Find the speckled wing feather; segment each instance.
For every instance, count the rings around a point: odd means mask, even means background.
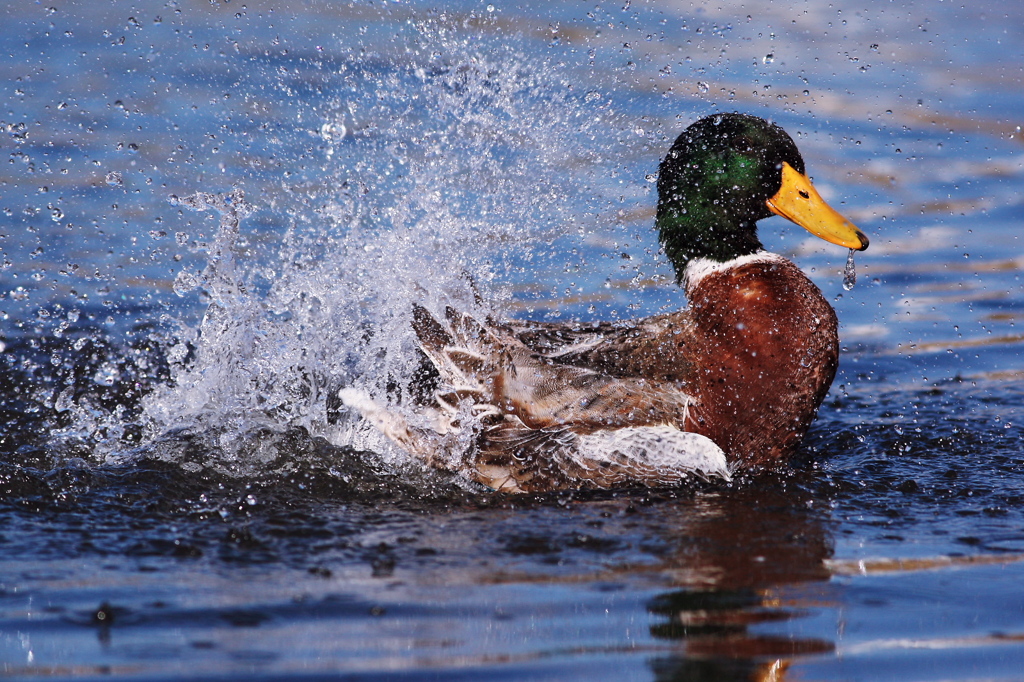
[[[692,399],[678,388],[641,377],[612,376],[589,368],[559,363],[532,351],[503,329],[485,327],[471,317],[448,307],[444,326],[418,305],[414,315],[414,328],[421,342],[421,347],[437,368],[444,382],[464,394],[476,394],[503,412],[513,413],[531,428],[569,427],[580,432],[636,425],[671,423],[683,424]]]
[[[644,319],[617,323],[579,324],[546,323],[523,321],[508,323],[509,331],[527,347],[557,363],[585,367],[616,376],[646,377],[661,382],[686,383],[694,368],[691,359],[693,326],[687,310]]]
[[[550,357],[579,353],[604,343],[627,329],[625,325],[608,322],[587,323],[573,322],[563,323],[514,320],[503,323],[506,328],[523,343],[534,351]]]
[[[540,492],[572,486],[606,488],[637,484],[655,487],[676,485],[688,479],[720,477],[729,480],[730,474],[724,452],[709,439],[699,434],[684,432],[671,425],[628,427],[589,434],[578,434],[569,429],[531,429],[509,416],[505,422],[488,429],[482,438],[478,458],[478,470],[489,474],[493,480],[476,479],[498,489]]]
[[[414,326],[423,350],[437,368],[446,387],[440,391],[437,399],[454,413],[458,400],[473,399],[477,413],[490,418],[481,434],[474,478],[500,490],[542,490],[563,487],[569,482],[604,487],[631,481],[651,485],[675,484],[690,475],[729,477],[723,452],[712,442],[701,435],[680,431],[692,398],[675,386],[639,376],[614,376],[584,367],[563,363],[527,348],[507,327],[485,327],[472,318],[448,308],[443,323],[419,306],[414,312]]]

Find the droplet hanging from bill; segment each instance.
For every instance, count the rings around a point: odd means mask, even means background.
[[[848,291],[852,289],[856,282],[856,272],[854,260],[854,249],[850,248],[844,271],[843,288]]]

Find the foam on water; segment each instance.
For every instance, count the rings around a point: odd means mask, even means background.
[[[340,387],[356,386],[401,409],[404,387],[420,362],[410,325],[412,301],[436,308],[446,302],[481,313],[471,282],[484,292],[490,308],[510,299],[509,287],[498,283],[513,260],[530,262],[532,251],[565,233],[582,230],[593,221],[598,168],[604,168],[593,148],[613,148],[618,116],[603,101],[576,90],[569,74],[556,64],[524,54],[513,45],[484,50],[440,21],[420,25],[407,53],[407,64],[360,53],[336,67],[337,96],[321,109],[308,111],[318,152],[293,174],[287,171],[280,206],[287,206],[288,229],[273,247],[254,248],[262,240],[245,219],[255,211],[275,206],[249,205],[240,190],[221,196],[199,192],[177,202],[220,221],[210,242],[196,245],[208,253],[205,270],[179,272],[174,289],[181,294],[198,287],[209,303],[198,329],[182,328],[168,350],[172,379],[144,399],[142,424],[147,440],[180,430],[208,438],[242,469],[259,463],[242,443],[252,433],[300,428],[333,443],[402,457],[377,433],[346,413],[337,397]]]

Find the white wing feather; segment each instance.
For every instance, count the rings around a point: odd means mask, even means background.
[[[710,439],[698,433],[684,432],[671,425],[630,427],[578,436],[578,452],[589,459],[600,461],[619,461],[628,467],[631,463],[638,468],[663,473],[666,479],[683,479],[688,472],[704,478],[719,477],[727,480],[731,478],[724,451]],[[664,480],[667,485],[678,481]]]

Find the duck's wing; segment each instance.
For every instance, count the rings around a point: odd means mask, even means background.
[[[694,370],[691,359],[693,347],[693,327],[688,310],[619,323],[598,323],[590,324],[519,321],[508,323],[508,330],[528,348],[557,363],[593,369],[602,373],[622,377],[645,377],[661,382],[671,382],[685,385]]]
[[[534,351],[549,357],[556,357],[584,352],[609,340],[627,329],[628,325],[608,322],[585,323],[575,322],[543,322],[528,320],[512,320],[500,324],[525,345]],[[489,324],[498,325],[492,320],[488,320]]]
[[[440,373],[442,380],[458,400],[470,397],[493,406],[497,412],[514,414],[529,427],[537,429],[568,427],[578,432],[651,424],[683,424],[693,399],[677,386],[641,376],[615,376],[590,367],[564,363],[533,351],[504,329],[482,325],[473,318],[450,308],[446,308],[444,324],[437,320],[424,308],[415,306],[413,324],[422,349]]]
[[[649,485],[672,485],[690,476],[729,478],[724,452],[705,436],[680,430],[693,399],[673,384],[666,384],[644,377],[614,376],[586,367],[564,364],[530,349],[506,329],[481,325],[475,319],[449,308],[441,322],[419,306],[414,313],[414,326],[423,350],[437,368],[447,389],[439,392],[437,401],[454,412],[469,399],[475,412],[487,418],[480,434],[470,476],[498,490],[534,491],[573,486],[611,487],[631,482]]]
[[[693,478],[708,479],[716,477],[730,480],[730,472],[724,453],[713,441],[699,434],[684,432],[671,425],[632,427],[581,435],[569,428],[533,429],[512,415],[505,415],[495,424],[485,427],[479,435],[473,452],[453,451],[452,446],[460,442],[434,430],[412,426],[402,415],[375,402],[364,391],[347,387],[338,393],[345,405],[356,410],[401,448],[432,466],[465,475],[481,484],[502,492],[543,492],[571,487],[610,488],[633,484],[657,487],[677,485]]]

